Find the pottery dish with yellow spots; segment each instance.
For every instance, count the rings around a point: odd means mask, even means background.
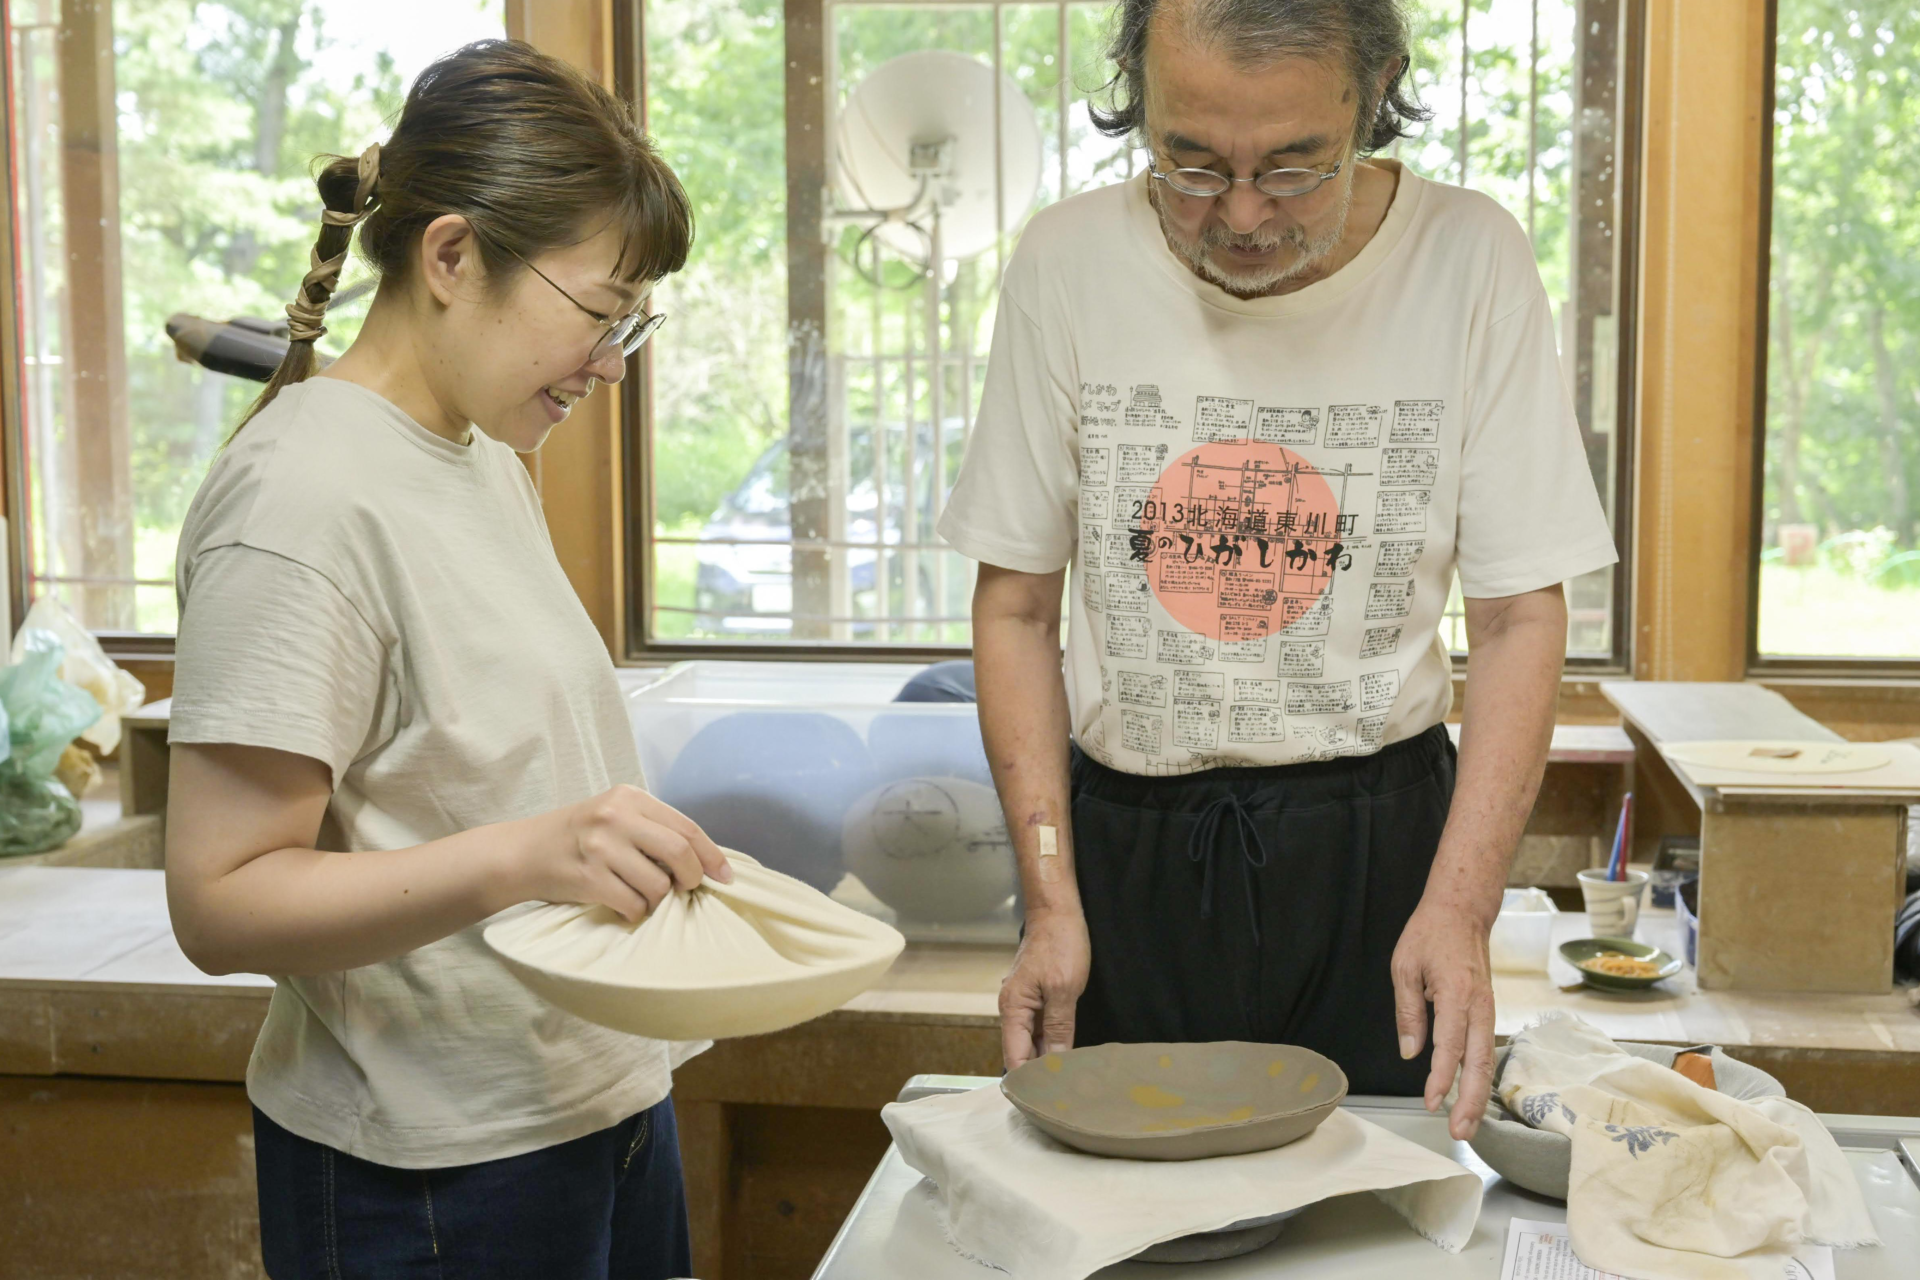
[[[1347,1096],[1347,1081],[1339,1066],[1325,1056],[1300,1046],[1224,1041],[1186,1044],[1106,1044],[1043,1055],[1003,1077],[1002,1092],[1031,1123],[1063,1144],[1091,1154],[1137,1159],[1182,1160],[1261,1151],[1284,1145],[1308,1134]]]

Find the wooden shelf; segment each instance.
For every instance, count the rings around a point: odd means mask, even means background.
[[[1795,740],[1838,743],[1846,740],[1798,710],[1779,694],[1751,683],[1610,682],[1601,691],[1621,711],[1628,733],[1660,758],[1660,780],[1673,779],[1701,812],[1698,980],[1710,989],[1880,994],[1890,991],[1892,979],[1892,919],[1904,895],[1904,861],[1908,806],[1920,801],[1920,792],[1895,787],[1703,785],[1666,757],[1665,746],[1685,741]]]

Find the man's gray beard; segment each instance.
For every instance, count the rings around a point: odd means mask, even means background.
[[[1197,242],[1184,239],[1171,226],[1156,193],[1154,204],[1167,243],[1195,270],[1233,296],[1248,299],[1266,295],[1276,287],[1304,275],[1331,255],[1343,238],[1352,199],[1352,185],[1345,184],[1332,224],[1324,235],[1310,238],[1297,226],[1277,234],[1243,238],[1218,225],[1206,227]],[[1210,254],[1211,249],[1231,245],[1249,245],[1270,250],[1287,244],[1297,250],[1291,261],[1234,273],[1221,267]]]

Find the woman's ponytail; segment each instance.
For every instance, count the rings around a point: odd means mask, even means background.
[[[326,333],[324,316],[350,251],[353,229],[378,207],[379,145],[374,143],[357,158],[333,156],[315,179],[323,202],[322,226],[310,256],[310,268],[297,289],[294,301],[287,305],[289,348],[265,388],[235,430],[236,435],[287,386],[306,380],[315,371],[317,339]]]

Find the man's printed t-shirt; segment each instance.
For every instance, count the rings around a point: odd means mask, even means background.
[[[1402,171],[1384,223],[1353,261],[1330,277],[1285,296],[1241,301],[1194,275],[1167,247],[1142,178],[1070,198],[1034,217],[1005,273],[982,406],[940,532],[963,554],[1000,567],[1045,574],[1072,563],[1066,677],[1074,738],[1094,759],[1129,773],[1169,776],[1218,766],[1271,765],[1369,753],[1439,723],[1451,705],[1450,661],[1437,629],[1456,567],[1467,597],[1504,597],[1553,585],[1615,562],[1615,548],[1585,457],[1555,348],[1552,313],[1523,232],[1492,199]]]

